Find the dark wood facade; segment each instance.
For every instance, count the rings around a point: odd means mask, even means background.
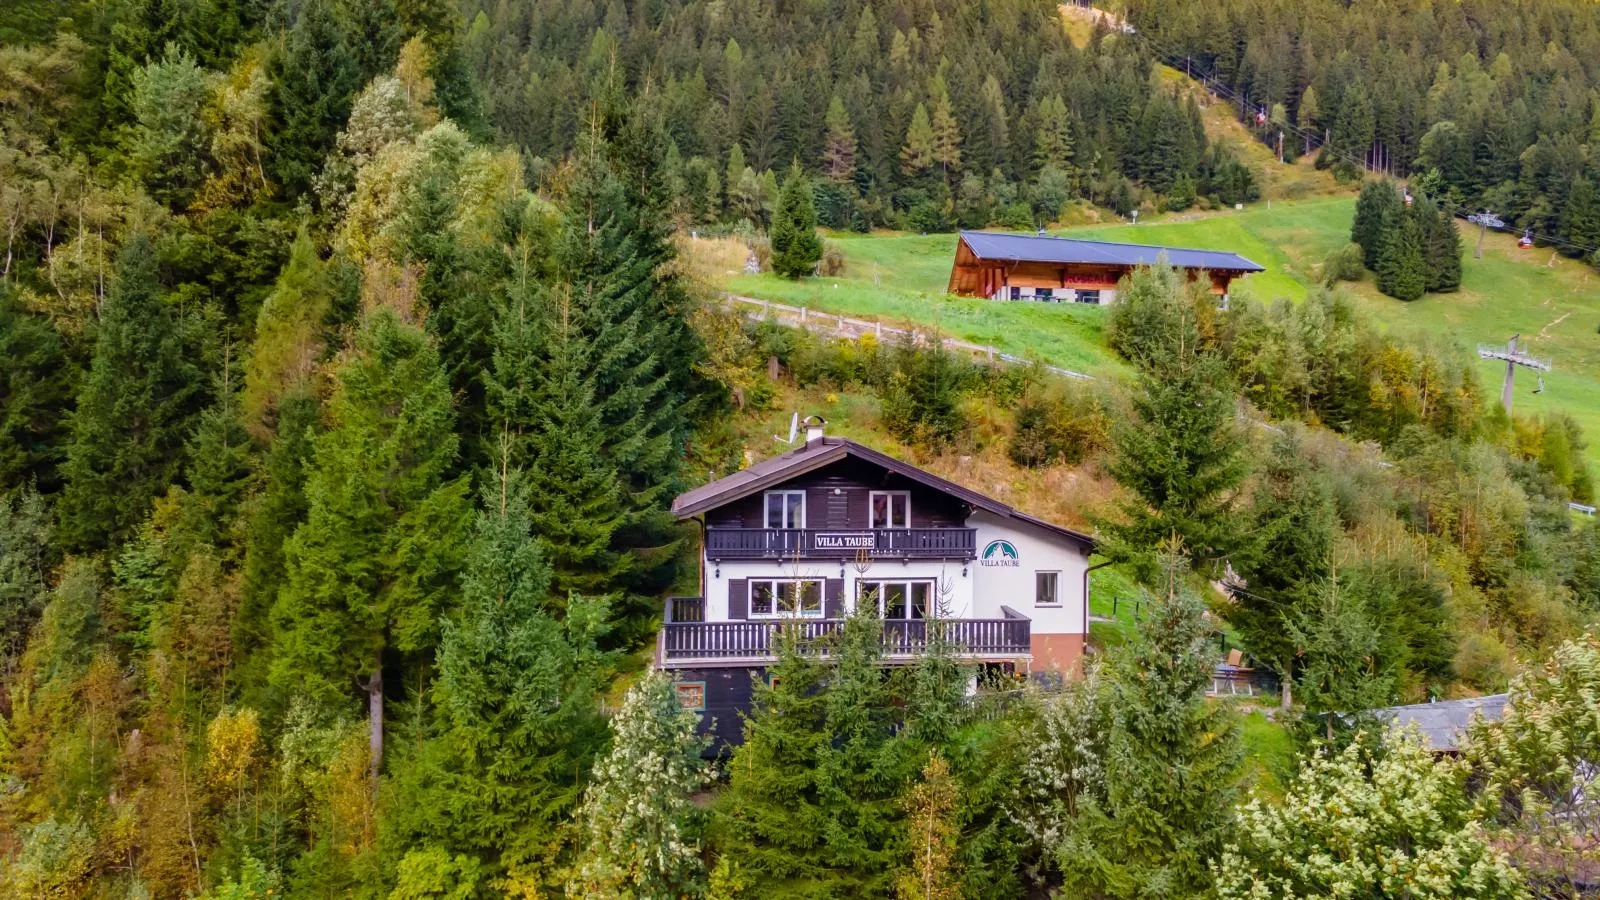
[[[910,498],[910,528],[961,528],[972,510],[968,505],[955,497],[860,459],[849,457],[770,486],[763,490],[708,511],[704,516],[707,528],[736,528],[761,529],[765,527],[765,496],[768,491],[803,490],[806,495],[807,530],[866,530],[870,524],[870,499],[872,491],[908,491]]]
[[[981,259],[964,240],[959,240],[947,291],[952,294],[992,298],[999,292],[1013,287],[1034,289],[1111,291],[1137,268],[1138,264],[1115,264],[1027,259]],[[1180,264],[1179,268],[1191,282],[1204,276],[1209,281],[1211,294],[1226,295],[1232,279],[1252,273],[1248,270],[1217,268],[1204,269]]]

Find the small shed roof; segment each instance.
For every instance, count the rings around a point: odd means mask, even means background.
[[[1375,711],[1379,718],[1401,728],[1415,723],[1430,749],[1435,752],[1457,752],[1461,740],[1474,714],[1480,714],[1487,722],[1500,720],[1507,701],[1507,694],[1503,693],[1474,698],[1392,707]]]
[[[1171,265],[1181,268],[1246,272],[1264,272],[1264,267],[1235,253],[1228,252],[1054,237],[964,230],[959,235],[976,257],[983,260],[1032,261],[1065,264],[1093,264],[1123,266],[1154,265],[1163,253]]]

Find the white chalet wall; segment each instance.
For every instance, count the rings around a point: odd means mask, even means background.
[[[1007,606],[1032,620],[1032,634],[1083,634],[1085,619],[1084,573],[1088,565],[1087,553],[1077,543],[1048,530],[1015,519],[1005,518],[979,510],[968,519],[967,526],[977,528],[977,550],[980,558],[972,563],[971,572],[977,608],[973,616],[979,618],[996,618],[1000,616],[1000,606]],[[1058,588],[1061,605],[1055,608],[1036,606],[1036,572],[1059,571]],[[995,540],[1009,541],[1017,552],[1016,566],[986,564],[981,554]]]

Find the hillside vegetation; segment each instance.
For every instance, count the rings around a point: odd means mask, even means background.
[[[1531,352],[1553,359],[1554,371],[1543,375],[1544,390],[1536,393],[1540,380],[1526,369],[1518,373],[1514,411],[1528,415],[1561,410],[1575,417],[1590,435],[1600,431],[1600,272],[1545,249],[1519,250],[1514,236],[1489,233],[1481,260],[1470,254],[1477,235],[1463,227],[1463,241],[1468,247],[1461,290],[1406,303],[1380,295],[1371,274],[1337,288],[1351,294],[1363,316],[1404,333],[1440,335],[1456,343],[1463,354],[1474,354],[1479,343],[1501,344],[1518,332]],[[725,280],[728,290],[829,311],[942,330],[950,335],[1088,373],[1115,373],[1121,367],[1104,343],[1105,308],[1002,303],[944,295],[956,241],[955,235],[831,235],[830,240],[845,257],[842,275],[795,283],[768,276],[735,275]],[[1300,301],[1319,286],[1324,259],[1347,243],[1355,198],[1345,196],[1255,205],[1245,210],[1162,218],[1137,225],[1087,225],[1051,231],[1062,236],[1233,251],[1262,264],[1268,270],[1235,283],[1235,293],[1267,302],[1281,297]],[[1497,397],[1504,364],[1474,362],[1487,394]],[[1590,445],[1590,460],[1600,464],[1600,447]]]

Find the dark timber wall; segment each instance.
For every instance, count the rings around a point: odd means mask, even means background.
[[[911,508],[910,527],[962,527],[968,511],[962,501],[861,460],[848,458],[817,470],[809,472],[766,490],[805,490],[807,529],[865,529],[869,527],[870,493],[877,490],[909,490]],[[706,512],[706,522],[709,527],[764,528],[764,491]]]

